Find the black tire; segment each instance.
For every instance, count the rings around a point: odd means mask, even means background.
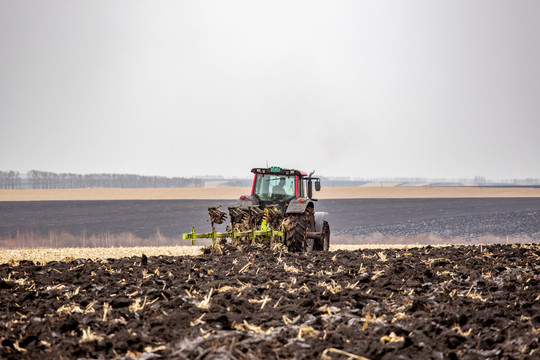
[[[323,251],[323,238],[319,238],[321,239],[314,239],[314,250],[317,251]]]
[[[314,244],[314,250],[327,252],[329,249],[329,244],[330,230],[328,222],[324,221],[323,223],[322,232],[322,237],[319,239],[315,239]]]
[[[328,222],[324,221],[323,225],[323,229],[322,246],[322,251],[327,252],[329,251],[330,239],[330,228]]]
[[[312,239],[307,239],[306,234],[314,229],[314,213],[313,208],[307,208],[305,213],[301,214],[290,214],[288,218],[291,224],[289,228],[286,232],[286,244],[289,251],[294,252],[309,252],[313,250],[314,242]]]

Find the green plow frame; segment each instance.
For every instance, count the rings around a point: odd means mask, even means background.
[[[219,206],[217,207],[209,207],[209,214],[212,228],[212,232],[202,233],[196,233],[195,228],[191,226],[191,232],[182,234],[183,240],[191,240],[193,246],[195,245],[196,239],[206,238],[207,239],[212,239],[212,246],[215,246],[216,239],[225,239],[229,238],[233,241],[238,238],[244,238],[253,241],[258,238],[264,240],[280,240],[282,243],[284,239],[284,233],[276,230],[270,229],[267,224],[268,210],[258,210],[260,218],[260,221],[255,221],[256,228],[244,231],[235,231],[235,223],[230,224],[234,231],[226,232],[215,232],[215,224],[222,224],[227,217],[227,214],[219,210]],[[235,207],[228,210],[239,210]],[[250,212],[246,212],[246,216]],[[231,215],[231,220],[234,218]],[[254,211],[257,209],[251,209]]]
[[[283,232],[272,230],[265,229],[257,230],[250,230],[242,232],[217,232],[213,231],[208,233],[196,233],[193,226],[190,233],[184,233],[182,236],[183,240],[187,240],[191,239],[192,245],[195,245],[196,239],[204,238],[208,238],[212,239],[212,246],[214,246],[216,239],[222,239],[231,238],[234,242],[234,238],[245,237],[253,241],[255,238],[268,239],[279,239],[283,242]]]

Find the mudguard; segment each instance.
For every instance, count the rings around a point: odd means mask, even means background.
[[[255,196],[251,195],[243,195],[237,200],[237,204],[236,206],[242,209],[249,209],[249,207],[254,205],[258,205],[258,200]]]
[[[313,202],[308,198],[298,198],[291,200],[287,208],[286,213],[287,214],[294,214],[303,213],[305,212],[307,207],[311,204],[311,207],[313,207]]]
[[[314,216],[315,222],[315,232],[322,232],[323,228],[323,223],[324,225],[325,218],[328,213],[324,212],[315,212]]]

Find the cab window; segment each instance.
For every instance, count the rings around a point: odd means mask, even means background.
[[[258,174],[256,180],[254,191],[254,195],[256,195],[263,201],[284,201],[289,199],[295,197],[295,176],[289,176],[269,174]]]

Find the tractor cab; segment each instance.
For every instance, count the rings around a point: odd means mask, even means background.
[[[315,190],[320,191],[320,183],[319,178],[315,178],[302,171],[289,169],[283,169],[279,167],[272,167],[268,168],[255,168],[251,170],[254,175],[254,179],[252,188],[251,197],[255,198],[260,206],[264,208],[270,205],[277,205],[280,210],[285,211],[291,201],[295,199],[299,199],[315,201],[312,197],[312,182],[315,181]]]

